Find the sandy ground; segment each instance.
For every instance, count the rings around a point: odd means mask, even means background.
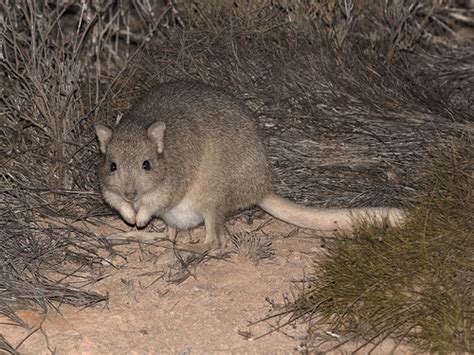
[[[289,326],[266,335],[276,325],[276,321],[252,323],[266,317],[272,309],[271,303],[281,304],[286,296],[291,296],[295,286],[293,281],[301,280],[310,269],[312,260],[320,249],[324,241],[310,233],[295,229],[289,225],[270,219],[265,227],[256,232],[258,236],[271,238],[275,256],[256,263],[234,253],[224,259],[211,259],[201,262],[192,271],[193,275],[180,284],[174,284],[160,277],[162,270],[169,272],[168,266],[152,255],[159,255],[162,248],[134,242],[116,247],[127,259],[117,256],[111,260],[118,268],[105,267],[106,278],[92,286],[94,290],[109,294],[109,302],[81,310],[70,306],[60,306],[60,313],[50,310],[47,315],[30,311],[19,311],[20,316],[30,325],[31,330],[0,324],[0,332],[13,345],[23,354],[69,354],[73,353],[94,354],[147,354],[154,353],[187,354],[211,354],[239,353],[256,354],[299,353],[305,350],[308,340],[304,324]],[[256,230],[265,220],[256,220],[251,225],[236,220],[227,226],[231,232]],[[387,341],[387,345],[374,353],[390,353],[391,345]],[[193,232],[193,238],[201,238],[204,232],[202,228]],[[341,353],[349,352],[354,345],[336,352]]]

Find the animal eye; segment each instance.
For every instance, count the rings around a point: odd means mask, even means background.
[[[117,164],[115,162],[111,162],[110,167],[110,171],[113,172],[117,170]]]
[[[148,171],[151,170],[151,164],[149,160],[145,160],[142,165],[143,169]]]

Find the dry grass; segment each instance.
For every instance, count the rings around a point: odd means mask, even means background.
[[[91,127],[93,117],[104,102],[107,85],[114,83],[113,76],[126,62],[122,57],[129,57],[130,45],[121,50],[118,41],[123,31],[128,30],[126,44],[131,44],[128,37],[133,36],[129,22],[123,24],[126,2],[101,2],[95,6],[71,4],[41,6],[35,2],[8,2],[3,6],[5,11],[5,29],[2,35],[2,88],[2,175],[8,183],[23,190],[35,189],[35,193],[40,195],[50,203],[69,192],[82,201],[76,205],[90,205],[90,193],[95,183],[95,176],[89,173],[95,168],[97,160],[95,141]],[[61,216],[68,212],[72,215],[78,214],[76,210],[61,209]],[[118,51],[125,52],[118,57]]]
[[[417,174],[420,162],[428,156],[428,147],[461,135],[472,116],[474,77],[470,48],[456,42],[456,29],[469,19],[469,10],[457,8],[455,0],[419,2],[335,1],[226,1],[217,3],[170,1],[167,11],[159,0],[151,6],[141,1],[102,0],[94,2],[58,2],[8,1],[1,5],[2,30],[0,44],[1,87],[0,128],[0,216],[2,221],[0,239],[0,313],[20,322],[14,314],[15,307],[39,305],[44,308],[66,302],[82,306],[103,300],[103,296],[81,288],[99,277],[94,273],[101,262],[99,251],[109,247],[87,231],[65,224],[57,229],[62,218],[78,220],[111,214],[97,192],[96,171],[98,156],[92,125],[98,121],[112,122],[146,89],[158,82],[175,78],[196,79],[223,86],[243,98],[256,113],[266,141],[278,192],[293,199],[321,206],[398,205],[401,196],[418,188]],[[11,351],[4,340],[0,337],[0,348]],[[84,266],[92,272],[82,274]],[[54,220],[53,227],[43,224]],[[64,268],[55,267],[64,261]]]
[[[149,17],[149,26],[144,30],[124,19],[127,2],[100,1],[93,4],[65,2],[8,1],[0,5],[2,29],[0,43],[1,90],[0,127],[1,146],[0,163],[0,290],[0,314],[24,325],[14,312],[20,308],[39,308],[46,311],[66,303],[82,307],[106,300],[106,295],[98,294],[87,287],[101,278],[100,266],[105,262],[99,255],[99,251],[108,249],[108,245],[101,242],[93,233],[61,221],[66,217],[75,220],[107,213],[95,191],[96,146],[92,128],[92,120],[104,103],[105,95],[134,47],[130,39],[136,30],[142,41],[154,26],[159,17]],[[2,337],[1,350],[15,352]],[[126,41],[118,41],[124,34]]]
[[[456,54],[448,63],[426,55],[405,53],[404,57],[388,66],[384,56],[387,49],[387,38],[372,40],[363,33],[354,32],[344,48],[340,48],[322,34],[322,30],[314,23],[302,29],[290,22],[283,22],[269,32],[266,27],[273,12],[265,7],[251,27],[228,14],[211,28],[195,25],[192,30],[175,29],[166,41],[154,41],[148,46],[146,55],[134,68],[135,85],[128,86],[117,99],[119,107],[127,107],[126,101],[159,82],[178,78],[197,79],[227,88],[238,96],[245,98],[247,103],[256,113],[262,131],[266,138],[267,148],[276,176],[277,191],[286,197],[314,205],[335,206],[394,205],[399,203],[399,195],[415,187],[413,178],[417,173],[417,162],[426,158],[428,146],[439,142],[452,135],[460,135],[465,128],[465,121],[469,116],[471,90],[467,89],[471,80],[457,75],[443,82],[435,79],[437,75],[430,69],[433,65],[440,71],[473,70],[472,66],[466,67],[465,61],[469,55],[467,49],[454,49],[449,53]],[[466,87],[466,90],[452,91],[453,86]],[[393,171],[396,177],[388,182],[388,177]]]

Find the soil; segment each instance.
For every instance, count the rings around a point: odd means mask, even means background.
[[[245,224],[242,219],[235,219],[227,225],[230,232],[253,231],[261,238],[270,238],[275,253],[273,257],[254,262],[248,256],[231,253],[226,257],[208,258],[189,270],[192,274],[180,283],[169,282],[170,269],[161,256],[170,254],[155,245],[133,242],[114,247],[121,254],[109,258],[116,267],[104,266],[106,277],[89,288],[109,295],[109,302],[82,309],[62,305],[58,311],[50,310],[45,314],[29,310],[17,312],[29,325],[30,329],[0,323],[0,333],[23,354],[69,354],[73,353],[94,354],[141,354],[158,353],[185,354],[203,354],[246,353],[251,354],[304,353],[313,342],[307,334],[305,323],[274,330],[278,319],[258,322],[274,311],[272,304],[282,304],[287,296],[291,298],[299,281],[311,270],[312,262],[319,252],[323,251],[325,239],[287,224],[269,218],[265,220],[254,220],[252,224]],[[374,353],[389,353],[394,343],[388,341]],[[358,344],[348,344],[335,353],[349,353]],[[204,237],[203,227],[192,232],[193,239]],[[322,329],[320,335],[331,339],[330,332]],[[396,353],[407,353],[406,348],[397,348]],[[111,231],[101,230],[104,235]]]

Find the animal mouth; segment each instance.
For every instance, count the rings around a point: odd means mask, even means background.
[[[139,201],[142,195],[138,193],[139,192],[134,189],[132,190],[127,190],[121,193],[122,196],[125,201],[133,205],[136,204],[137,201]]]

